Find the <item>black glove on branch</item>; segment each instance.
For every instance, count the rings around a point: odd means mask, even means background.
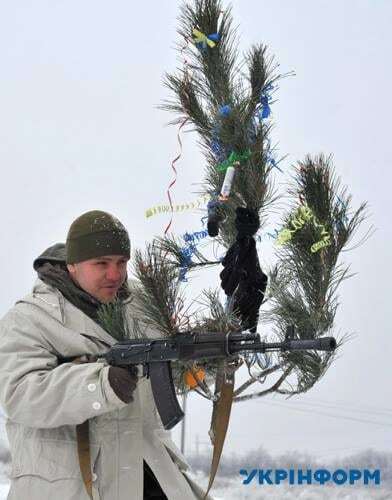
[[[120,399],[125,403],[130,403],[133,399],[133,392],[136,388],[137,380],[138,380],[137,373],[137,368],[133,366],[126,368],[119,367],[115,366],[110,366],[108,374],[108,379],[111,386],[113,390]]]
[[[229,297],[236,291],[233,308],[239,315],[244,329],[248,329],[253,332],[256,331],[259,309],[264,298],[264,294],[267,284],[267,277],[261,269],[256,249],[256,245],[253,235],[256,233],[260,226],[259,216],[255,210],[239,207],[236,211],[236,218],[235,223],[237,231],[237,237],[235,243],[231,246],[222,262],[224,268],[220,275],[222,288]]]

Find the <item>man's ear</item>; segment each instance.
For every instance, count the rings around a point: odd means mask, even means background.
[[[70,274],[73,275],[74,275],[75,271],[76,271],[75,266],[74,264],[67,264],[67,268]]]

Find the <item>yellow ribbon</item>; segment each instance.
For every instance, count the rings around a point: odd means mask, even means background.
[[[279,233],[277,237],[276,244],[280,246],[285,244],[289,241],[291,240],[293,231],[287,228],[283,228]]]
[[[322,248],[323,248],[330,245],[331,243],[330,234],[329,236],[328,232],[324,229],[321,235],[323,238],[311,246],[311,252],[314,253],[315,253]]]
[[[293,229],[287,228],[282,229],[279,233],[277,239],[276,244],[281,245],[285,244],[291,240],[292,236],[296,231],[302,228],[306,221],[310,220],[315,217],[310,208],[306,205],[298,208],[294,216],[291,220],[289,224],[291,225]]]
[[[195,28],[194,28],[192,32],[195,37],[195,43],[201,43],[206,44],[210,47],[212,48],[216,46],[216,43],[208,38],[205,34]]]
[[[311,253],[315,253],[321,249],[331,244],[330,236],[325,228],[323,224],[319,224],[316,217],[310,208],[306,205],[299,207],[293,217],[288,224],[293,228],[287,227],[282,229],[277,236],[276,245],[282,245],[287,244],[291,239],[293,234],[300,229],[301,229],[306,222],[312,220],[315,227],[321,229],[321,235],[322,239],[311,245]]]
[[[173,212],[182,212],[188,210],[192,210],[200,208],[209,201],[209,197],[210,196],[206,195],[199,198],[193,202],[189,202],[181,204],[173,205]],[[169,205],[160,205],[151,207],[146,210],[145,213],[146,218],[152,217],[152,216],[160,214],[168,213],[172,211],[172,207]]]

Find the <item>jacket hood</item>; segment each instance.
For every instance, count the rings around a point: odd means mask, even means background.
[[[54,264],[62,264],[66,265],[66,258],[65,243],[57,243],[49,247],[36,258],[33,262],[33,267],[35,271],[42,265],[47,262]]]

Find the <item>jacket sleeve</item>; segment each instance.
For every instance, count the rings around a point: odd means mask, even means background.
[[[77,425],[88,419],[127,406],[116,395],[109,384],[108,377],[109,366],[99,362],[81,364],[65,363],[59,365],[56,354],[41,334],[33,318],[19,313],[13,309],[0,321],[0,403],[9,419],[29,427],[44,428],[52,428],[64,425]]]

